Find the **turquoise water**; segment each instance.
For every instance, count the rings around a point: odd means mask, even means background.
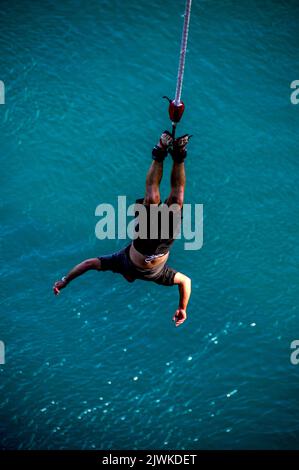
[[[151,160],[150,151],[161,130],[169,125],[163,94],[174,95],[184,1],[42,1],[16,0],[0,2],[0,78],[6,84],[6,105],[0,106],[1,190],[1,268],[2,288],[0,338],[6,345],[6,364],[0,367],[0,443],[2,449],[243,449],[299,448],[299,367],[290,364],[290,342],[299,338],[298,301],[298,237],[299,233],[298,158],[299,107],[290,103],[290,83],[298,77],[298,29],[299,7],[297,1],[194,1],[183,95],[187,108],[178,131],[194,133],[186,165],[188,179],[186,202],[204,204],[204,246],[199,252],[184,251],[182,241],[176,241],[169,264],[192,277],[193,285],[188,321],[177,330],[170,321],[177,305],[177,290],[137,281],[132,285],[114,274],[90,272],[75,282],[56,299],[51,292],[52,283],[81,259],[105,254],[124,246],[124,241],[95,239],[95,207],[102,202],[115,204],[117,195],[126,195],[130,202],[143,195],[144,175]],[[170,163],[166,161],[163,195],[167,193]]]

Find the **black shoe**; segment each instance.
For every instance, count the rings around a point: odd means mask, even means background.
[[[163,162],[168,153],[168,151],[170,147],[173,143],[173,139],[171,134],[169,131],[165,130],[161,135],[159,145],[156,145],[153,149],[152,153],[152,157],[155,161],[162,162]]]
[[[173,143],[173,147],[169,152],[172,156],[173,160],[177,163],[181,163],[186,159],[187,155],[186,147],[192,135],[186,134],[176,139],[175,139]]]

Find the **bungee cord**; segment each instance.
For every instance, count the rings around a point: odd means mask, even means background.
[[[180,104],[182,89],[184,73],[188,39],[191,10],[192,0],[186,0],[186,5],[184,17],[184,22],[182,35],[179,65],[178,72],[176,89],[175,98],[175,105],[177,106]]]
[[[178,72],[177,79],[175,97],[174,101],[170,99],[166,96],[164,96],[169,102],[169,116],[172,122],[172,135],[174,139],[175,137],[176,125],[180,120],[184,112],[185,106],[183,102],[181,101],[181,97],[185,67],[185,63],[187,48],[191,10],[192,0],[186,0],[183,29],[182,34],[180,53]]]

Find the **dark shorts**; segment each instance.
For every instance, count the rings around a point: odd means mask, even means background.
[[[174,277],[177,271],[164,264],[163,263],[156,267],[151,269],[141,269],[135,266],[132,262],[129,255],[130,245],[127,246],[127,247],[117,252],[110,255],[99,257],[101,264],[101,270],[106,271],[111,271],[117,273],[122,274],[128,282],[132,282],[138,279],[146,281],[151,281],[161,285],[170,286],[174,285]]]

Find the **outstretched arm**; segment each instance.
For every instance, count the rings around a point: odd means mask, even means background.
[[[175,313],[173,319],[176,326],[178,326],[183,323],[186,319],[187,315],[186,311],[189,300],[191,293],[191,279],[185,275],[177,271],[174,278],[174,284],[177,284],[179,289],[179,306]]]
[[[92,258],[84,261],[77,265],[65,276],[60,280],[55,282],[53,289],[55,295],[59,294],[61,289],[65,288],[72,280],[88,271],[89,270],[100,270],[101,268],[101,262],[99,258]]]

